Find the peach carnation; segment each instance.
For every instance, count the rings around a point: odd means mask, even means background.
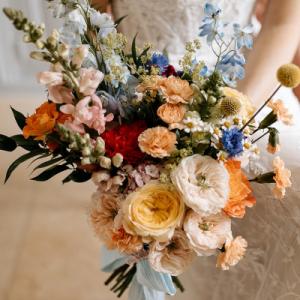
[[[235,238],[236,239],[226,241],[225,246],[225,252],[220,253],[217,259],[217,267],[221,268],[224,270],[228,270],[230,266],[235,266],[244,256],[246,251],[247,245],[247,241],[240,236],[239,236]]]
[[[169,131],[166,127],[157,126],[159,127],[150,128],[141,133],[138,138],[139,148],[140,146],[141,151],[150,155],[153,157],[160,158],[168,157],[176,148],[176,134]]]
[[[276,157],[273,161],[273,165],[275,174],[274,179],[276,184],[273,190],[273,193],[276,198],[280,200],[285,196],[286,190],[287,187],[291,187],[292,184],[290,179],[291,175],[291,171],[286,168],[284,162],[278,157]]]
[[[93,199],[92,206],[90,212],[90,220],[96,234],[100,238],[106,240],[107,238],[112,232],[115,226],[115,219],[119,212],[120,208],[120,202],[121,200],[117,194],[107,193],[101,193],[97,192],[93,195]]]
[[[180,78],[172,76],[169,77],[164,79],[161,85],[161,90],[167,102],[173,104],[179,104],[177,103],[187,104],[189,103],[193,95],[193,90],[190,86],[188,81],[180,79]]]
[[[293,115],[291,114],[289,114],[288,110],[284,105],[283,101],[281,100],[274,101],[272,100],[268,103],[268,107],[270,107],[273,111],[273,113],[277,115],[278,120],[282,121],[285,125],[292,125],[293,123]]]
[[[111,237],[111,239],[107,241],[107,247],[111,249],[115,249],[116,248],[121,252],[128,253],[126,254],[135,253],[141,251],[143,247],[143,243],[140,237],[135,235],[128,234],[124,229],[122,226],[121,228],[113,230]]]
[[[280,151],[281,147],[280,144],[277,144],[274,146],[269,143],[267,146],[267,150],[270,154],[274,154]]]
[[[175,104],[165,103],[158,108],[157,113],[157,114],[165,123],[170,124],[178,123],[182,121],[186,112],[186,108],[185,105],[179,104]]]
[[[164,79],[161,76],[155,75],[151,76],[149,76],[145,77],[142,83],[137,86],[136,91],[139,93],[144,93],[148,91],[154,97],[155,97],[158,91],[159,90],[160,90],[161,83],[162,83]]]
[[[175,232],[170,242],[163,243],[157,242],[153,243],[152,247],[151,247],[148,259],[149,259],[149,262],[153,269],[159,272],[168,273],[173,276],[177,276],[184,272],[195,256],[194,251],[190,248],[188,239],[185,234],[182,230],[178,229]]]
[[[232,217],[240,218],[244,217],[246,211],[246,207],[252,207],[256,202],[251,190],[250,184],[247,178],[243,173],[241,169],[241,161],[230,160],[226,162],[225,166],[229,174],[229,183],[230,187],[229,198],[223,212]]]

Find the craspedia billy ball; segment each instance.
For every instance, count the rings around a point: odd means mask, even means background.
[[[225,116],[231,116],[235,115],[239,113],[241,109],[241,103],[237,98],[231,97],[225,97],[221,102],[220,109],[221,113]]]
[[[285,64],[280,67],[279,68],[277,71],[277,78],[280,83],[284,86],[286,87],[293,88],[297,87],[300,83],[300,68],[296,65],[291,63],[289,64]]]

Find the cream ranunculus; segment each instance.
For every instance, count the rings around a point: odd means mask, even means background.
[[[173,276],[177,276],[184,272],[189,265],[192,261],[195,256],[195,252],[191,248],[188,241],[186,234],[181,230],[179,229],[175,231],[174,235],[170,241],[165,243],[156,242],[152,244],[148,258],[149,262],[153,269],[159,272],[168,273]]]
[[[231,219],[222,213],[205,217],[198,214],[191,210],[187,214],[184,223],[184,229],[192,247],[196,253],[200,256],[207,256],[215,254],[215,253],[218,248],[222,248],[227,239],[232,238],[231,225]]]
[[[168,241],[172,236],[176,227],[180,226],[183,216],[185,207],[180,195],[176,190],[174,186],[170,184],[164,184],[156,182],[150,182],[134,192],[129,194],[123,204],[122,212],[123,216],[123,226],[128,233],[142,236],[146,240],[153,239],[161,241]]]
[[[229,175],[224,165],[208,156],[203,156],[197,154],[185,158],[183,158],[177,167],[171,174],[171,179],[173,183],[182,195],[185,203],[188,206],[201,215],[209,215],[219,213],[223,207],[224,208],[228,199],[229,191]]]

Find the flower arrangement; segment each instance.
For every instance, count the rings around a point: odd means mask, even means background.
[[[18,147],[28,151],[9,166],[6,176],[6,182],[18,165],[29,159],[44,160],[34,168],[41,171],[32,180],[45,181],[62,172],[69,172],[62,182],[83,182],[92,179],[96,186],[89,215],[94,232],[105,244],[103,251],[103,270],[112,273],[105,283],[120,297],[129,286],[129,299],[161,299],[165,293],[172,295],[176,292],[176,287],[183,291],[183,287],[177,276],[186,270],[197,256],[217,256],[216,265],[224,271],[237,264],[245,255],[247,243],[241,236],[233,237],[231,229],[231,218],[244,218],[247,208],[255,205],[251,182],[274,184],[274,197],[282,199],[287,188],[291,186],[290,172],[279,157],[274,158],[274,169],[267,173],[259,173],[249,179],[247,170],[259,159],[258,139],[269,135],[267,150],[273,155],[280,150],[279,132],[273,125],[277,120],[289,125],[292,117],[281,102],[272,99],[281,86],[294,87],[300,83],[300,69],[290,63],[281,67],[277,75],[280,84],[274,93],[256,112],[249,99],[233,88],[236,80],[243,78],[245,60],[241,50],[252,47],[251,27],[242,28],[237,24],[222,24],[220,9],[209,4],[204,7],[205,17],[200,28],[200,37],[205,37],[216,57],[215,66],[206,66],[205,57],[197,57],[201,45],[198,39],[186,44],[186,52],[180,61],[178,70],[170,64],[166,55],[153,51],[150,44],[139,50],[136,46],[136,37],[133,41],[130,54],[126,52],[126,37],[116,31],[120,20],[114,22],[109,15],[98,12],[85,0],[47,0],[55,16],[63,18],[63,27],[44,39],[44,25],[36,25],[28,20],[21,11],[5,7],[4,12],[16,28],[24,33],[24,41],[35,45],[37,50],[30,53],[31,58],[50,63],[50,69],[37,75],[38,82],[47,88],[47,100],[32,115],[25,117],[22,113],[12,109],[16,121],[22,132],[10,137],[0,134],[0,150],[13,151]],[[270,113],[258,123],[255,119],[263,107],[269,107]]]

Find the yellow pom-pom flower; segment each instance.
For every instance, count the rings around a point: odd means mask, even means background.
[[[277,78],[280,83],[284,86],[286,87],[293,88],[297,87],[300,83],[300,68],[296,65],[291,63],[289,64],[285,64],[280,67],[277,72]]]
[[[221,107],[220,105],[221,112],[223,115],[228,116],[232,116],[236,115],[240,112],[241,108],[241,103],[237,98],[233,97],[225,97],[221,102]]]

